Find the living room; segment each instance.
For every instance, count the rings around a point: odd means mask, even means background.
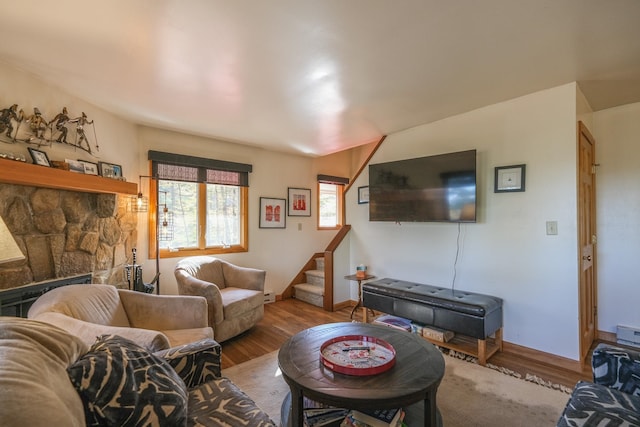
[[[368,220],[368,205],[358,203],[357,188],[368,185],[367,167],[352,184],[345,198],[346,222],[353,228],[339,249],[334,272],[334,304],[357,300],[357,286],[343,277],[354,272],[357,265],[366,264],[371,274],[498,296],[504,300],[504,342],[558,357],[570,364],[579,361],[579,311],[576,123],[581,120],[596,139],[596,174],[598,330],[601,337],[615,338],[617,325],[640,326],[636,302],[640,297],[632,265],[640,253],[637,243],[640,226],[633,213],[640,203],[637,184],[639,172],[634,160],[640,149],[635,142],[640,132],[640,105],[637,101],[593,111],[580,83],[573,81],[551,86],[388,134],[369,164],[471,149],[478,150],[478,217],[474,224],[408,223],[373,223]],[[260,197],[286,198],[288,187],[310,188],[315,198],[318,173],[353,178],[379,137],[364,140],[355,148],[316,157],[279,150],[272,150],[248,143],[203,136],[196,130],[192,133],[139,124],[97,106],[101,101],[83,93],[71,93],[3,60],[0,75],[6,84],[0,89],[2,109],[15,103],[27,109],[37,107],[51,117],[64,106],[76,115],[84,111],[94,121],[100,145],[99,160],[120,164],[127,182],[138,183],[140,175],[148,175],[147,151],[156,150],[251,164],[249,195],[249,252],[223,255],[229,262],[267,270],[266,287],[279,296],[312,253],[324,250],[336,231],[317,230],[315,207],[310,217],[288,217],[286,229],[260,229],[258,206]],[[494,193],[494,167],[526,164],[526,191],[511,193]],[[155,274],[155,260],[149,257],[147,215],[138,214],[137,250],[147,281]],[[178,258],[160,259],[162,293],[177,294],[173,271]],[[53,161],[80,157],[91,162],[97,159],[66,146],[41,147]],[[15,152],[29,156],[25,144],[2,144],[0,152]],[[557,221],[558,235],[546,235],[545,222]],[[161,100],[179,109],[182,99]],[[148,182],[142,182],[142,190],[148,192]]]

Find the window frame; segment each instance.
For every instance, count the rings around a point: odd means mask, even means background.
[[[159,251],[159,258],[169,258],[202,255],[210,255],[231,253],[248,252],[248,243],[249,223],[248,218],[249,202],[248,198],[249,192],[248,176],[252,169],[251,165],[155,151],[149,150],[148,154],[150,177],[149,190],[149,211],[148,226],[149,258],[156,258]],[[159,212],[159,180],[180,182],[180,179],[162,178],[153,172],[161,164],[198,168],[198,179],[185,181],[197,184],[198,198],[198,228],[197,232],[198,248],[168,249],[159,248],[157,236]],[[216,180],[210,182],[207,171],[227,171],[239,173],[238,178],[238,183],[228,184],[240,188],[239,202],[240,232],[240,243],[228,246],[219,245],[206,247],[207,184],[216,184]],[[217,185],[226,185],[223,180]]]
[[[317,209],[317,230],[338,230],[344,226],[344,197],[345,185],[341,183],[323,181],[319,180],[317,183],[317,199],[316,203]],[[321,192],[320,188],[321,184],[325,184],[334,185],[336,188],[336,213],[337,217],[335,226],[320,226],[321,214],[320,210],[321,206],[320,200],[321,196]]]

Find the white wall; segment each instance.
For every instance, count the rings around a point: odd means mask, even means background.
[[[267,270],[266,287],[278,294],[282,292],[313,253],[324,251],[336,231],[318,231],[316,227],[317,222],[316,191],[316,175],[312,158],[274,152],[248,146],[151,128],[141,127],[139,131],[140,157],[140,170],[148,170],[147,151],[154,150],[252,164],[254,170],[249,176],[249,252],[220,255],[220,258],[239,265]],[[259,229],[259,197],[267,197],[287,199],[288,187],[312,189],[311,217],[286,217],[286,229]],[[168,258],[160,260],[162,294],[177,294],[177,288],[173,272],[174,267],[179,258]],[[155,260],[148,260],[148,230],[139,227],[138,247],[140,256],[145,258],[144,271],[145,279],[151,279],[155,273]],[[146,214],[139,214],[139,224],[146,223]]]
[[[464,224],[460,226],[461,244],[455,288],[494,295],[504,299],[504,339],[509,342],[574,359],[578,358],[576,190],[576,84],[569,84],[389,135],[370,163],[376,163],[476,148],[478,155],[478,219],[476,224]],[[368,221],[368,205],[357,205],[357,191],[351,190],[347,196],[347,220],[353,227],[350,238],[352,271],[360,262],[369,266],[369,272],[380,278],[387,277],[447,287],[452,286],[458,229],[458,224],[428,223],[392,223]],[[521,193],[493,193],[494,167],[526,163],[526,191]],[[558,236],[547,236],[544,223],[549,220],[558,221]],[[352,188],[368,184],[368,171],[364,172]]]
[[[636,264],[640,258],[640,169],[639,165],[640,153],[640,102],[594,113],[594,127],[592,133],[596,140],[596,160],[600,165],[597,170],[597,226],[598,242],[597,246],[598,262],[598,328],[603,331],[616,332],[616,325],[620,324],[640,328],[640,288]]]
[[[8,66],[0,62],[0,81],[4,82],[0,87],[0,109],[9,108],[13,103],[18,104],[18,109],[23,109],[27,117],[31,115],[34,107],[38,107],[44,119],[50,121],[66,106],[71,119],[80,116],[84,111],[89,120],[94,120],[94,126],[100,148],[95,152],[95,137],[91,124],[85,127],[94,155],[68,145],[54,142],[49,146],[42,146],[38,149],[46,152],[50,160],[81,159],[94,162],[102,161],[119,164],[123,167],[123,173],[128,181],[137,181],[138,151],[136,147],[137,140],[136,127],[130,123],[105,111],[86,101],[69,94],[51,85],[47,84],[27,73]],[[10,144],[0,141],[0,152],[9,152],[23,154],[31,161],[27,146],[38,147],[21,143]],[[69,131],[68,142],[74,141],[71,130]]]

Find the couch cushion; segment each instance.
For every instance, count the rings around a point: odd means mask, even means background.
[[[276,427],[266,413],[256,406],[255,402],[226,377],[213,381],[209,381],[189,391],[189,426],[224,427],[239,427],[243,426],[262,427]]]
[[[612,426],[640,426],[640,398],[605,386],[584,381],[580,381],[575,387],[562,415],[557,425],[562,427],[569,426],[576,427],[580,426],[589,427]]]
[[[37,321],[12,317],[0,317],[0,395],[0,424],[5,427],[14,427],[85,426],[85,420],[82,402],[67,375],[66,368],[88,349],[79,339],[52,325]]]
[[[104,335],[99,338],[89,351],[68,368],[69,377],[83,400],[87,425],[130,426],[146,425],[167,426],[175,426],[186,425],[187,401],[186,386],[177,374],[165,360],[150,353],[142,347],[124,338],[114,335]]]
[[[37,299],[29,310],[28,317],[33,318],[44,312],[58,312],[74,318],[96,324],[126,327],[130,326],[128,318],[120,302],[120,298],[117,290],[114,286],[94,284],[89,285],[83,284],[78,284],[56,288],[46,293]]]
[[[224,310],[224,318],[229,319],[241,316],[246,313],[254,310],[264,304],[264,293],[260,291],[230,287],[221,290]]]

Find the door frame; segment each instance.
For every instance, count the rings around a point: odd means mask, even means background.
[[[591,346],[597,338],[598,315],[597,310],[598,304],[597,265],[596,194],[596,163],[595,159],[596,151],[595,146],[596,142],[587,127],[582,121],[578,121],[577,128],[577,166],[578,192],[577,197],[578,231],[577,235],[578,251],[578,292],[579,326],[579,343],[580,359],[582,366],[586,363]],[[587,165],[592,178],[590,195],[591,201],[590,212],[584,215],[582,209],[583,205],[581,197],[582,193],[581,188],[582,173],[584,165],[582,164],[583,158],[581,154],[581,141],[584,136],[591,146],[591,165]],[[587,298],[584,294],[586,286],[583,279],[583,248],[589,243],[581,240],[581,230],[586,221],[590,222],[589,226],[591,237],[587,237],[591,242],[592,250],[590,250],[592,275],[592,294]],[[585,338],[588,332],[584,318],[593,312],[593,332],[590,340]],[[590,308],[583,306],[585,301],[591,301],[594,306]]]

